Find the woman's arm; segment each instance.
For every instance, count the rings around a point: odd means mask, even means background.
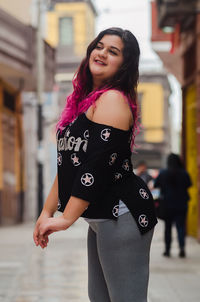
[[[48,236],[54,232],[62,230],[65,230],[71,226],[81,215],[85,210],[88,207],[89,203],[85,201],[75,197],[71,196],[62,215],[58,217],[53,217],[53,215],[57,209],[58,197],[58,179],[56,174],[55,179],[45,203],[42,211],[36,223],[33,235],[34,241],[37,247],[39,244],[42,248],[46,247],[49,241]]]
[[[47,246],[49,240],[48,236],[54,232],[62,230],[65,230],[71,226],[81,215],[85,211],[89,204],[89,203],[81,199],[71,196],[62,215],[58,217],[52,217],[57,208],[58,198],[58,180],[57,175],[53,184],[49,194],[47,198],[42,211],[36,223],[35,229],[33,235],[34,241],[37,247],[39,244],[43,248]]]
[[[86,201],[82,199],[72,196],[71,196],[68,203],[67,204],[63,213],[63,216],[66,222],[67,226],[68,227],[72,225],[83,213],[87,208],[89,206],[89,202]]]
[[[36,245],[41,245],[41,242],[39,232],[39,228],[42,223],[47,219],[53,216],[57,208],[58,198],[58,181],[57,174],[48,196],[45,203],[42,211],[36,223],[33,235],[33,238]]]
[[[47,213],[51,216],[53,216],[53,215],[57,209],[58,199],[58,179],[57,174],[55,178],[55,179],[48,196],[46,200],[42,211],[41,214],[42,215],[43,213]]]

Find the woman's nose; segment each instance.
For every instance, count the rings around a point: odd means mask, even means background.
[[[101,57],[106,57],[106,49],[101,49],[101,52],[100,50],[99,54]]]

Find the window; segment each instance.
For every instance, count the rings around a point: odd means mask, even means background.
[[[60,45],[71,46],[73,45],[73,19],[70,17],[59,18],[59,43]]]

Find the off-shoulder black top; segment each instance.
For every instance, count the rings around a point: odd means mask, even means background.
[[[132,134],[132,129],[126,131],[106,125],[96,123],[88,119],[85,113],[82,113],[62,131],[58,131],[57,136],[57,155],[59,195],[58,210],[63,212],[71,195],[80,198],[89,202],[90,204],[82,216],[88,218],[100,218],[117,219],[118,215],[119,202],[120,198],[127,206],[135,219],[139,229],[142,234],[153,228],[157,221],[155,214],[153,199],[151,194],[145,183],[139,177],[134,174],[131,159],[130,143]]]

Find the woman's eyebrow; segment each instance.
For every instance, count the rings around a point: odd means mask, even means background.
[[[110,48],[117,50],[119,52],[121,52],[119,48],[118,50],[118,48],[114,46],[110,46]],[[101,44],[103,47],[104,43],[100,41],[96,44]]]
[[[96,44],[101,44],[103,46],[104,45],[102,41],[101,43],[100,41]]]
[[[121,52],[120,49],[116,48],[118,47],[112,46],[111,47],[111,48],[117,50],[119,52]]]

